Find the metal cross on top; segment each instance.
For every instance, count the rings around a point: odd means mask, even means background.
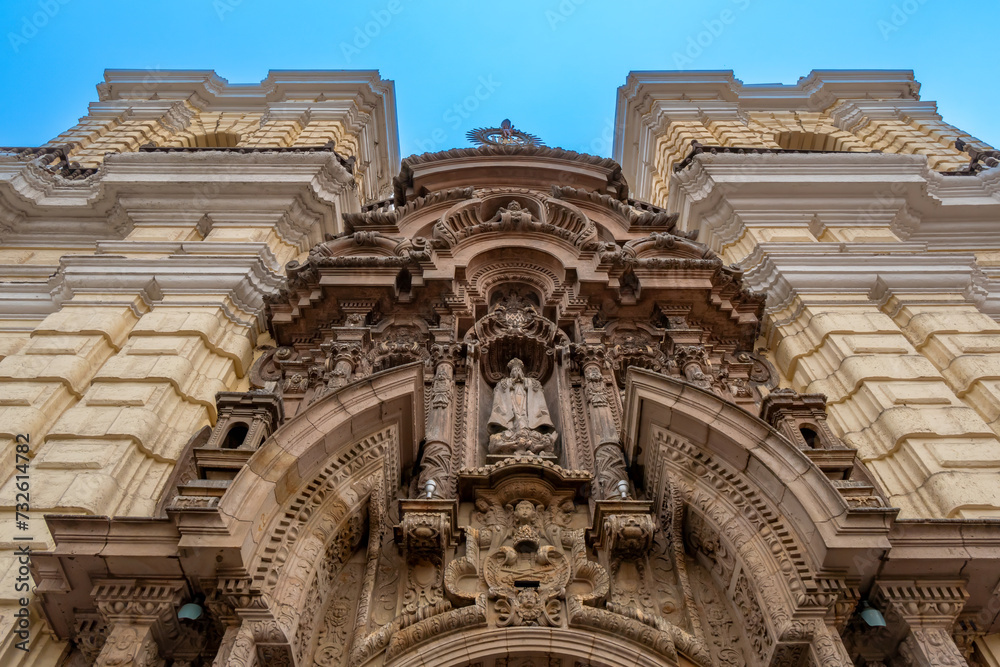
[[[505,145],[538,146],[544,145],[540,138],[534,135],[515,129],[509,119],[504,119],[499,128],[478,128],[467,132],[467,138],[473,143],[479,145]]]

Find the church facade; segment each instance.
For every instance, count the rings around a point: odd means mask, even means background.
[[[0,149],[0,409],[4,443],[0,663],[15,665],[511,667],[1000,666],[1000,332],[996,273],[1000,264],[1000,153],[944,122],[907,71],[816,71],[793,85],[748,86],[726,72],[633,72],[619,90],[613,159],[554,148],[508,121],[468,133],[473,146],[399,159],[393,84],[373,72],[276,72],[256,86],[233,86],[209,72],[108,72],[86,117],[47,146]]]

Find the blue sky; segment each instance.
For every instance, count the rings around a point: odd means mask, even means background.
[[[258,82],[271,69],[379,69],[383,77],[395,80],[402,155],[466,145],[465,131],[479,126],[496,126],[505,117],[549,144],[610,156],[616,90],[630,70],[685,69],[732,69],[744,83],[793,83],[814,68],[902,68],[915,70],[923,99],[937,101],[945,120],[994,146],[1000,144],[1000,65],[988,38],[1000,29],[1000,1],[878,0],[828,2],[777,0],[606,1],[602,0],[509,0],[503,3],[382,0],[355,3],[299,0],[175,0],[169,3],[102,0],[3,0],[0,7],[0,145],[39,145],[83,117],[106,68],[165,69],[213,69],[233,83]],[[701,50],[688,48],[701,32],[716,28]],[[717,20],[726,9],[736,18],[720,29]]]

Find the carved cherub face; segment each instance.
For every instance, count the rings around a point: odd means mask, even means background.
[[[599,368],[592,365],[587,367],[585,371],[585,375],[586,379],[592,381],[596,380],[600,380],[602,376]]]
[[[532,503],[526,500],[521,500],[516,506],[513,513],[515,521],[519,524],[525,524],[532,523],[536,516],[536,508]]]

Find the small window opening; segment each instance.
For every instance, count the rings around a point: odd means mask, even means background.
[[[248,434],[248,428],[245,424],[239,423],[235,425],[228,431],[223,448],[228,449],[237,449],[244,443]]]
[[[818,434],[813,429],[806,427],[801,427],[800,432],[806,444],[810,448],[815,449],[820,444]]]

